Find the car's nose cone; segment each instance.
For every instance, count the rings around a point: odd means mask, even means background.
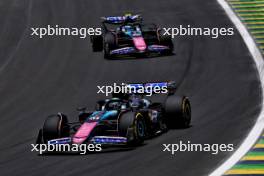
[[[144,51],[147,47],[145,41],[143,37],[134,37],[133,40],[133,42],[137,50],[138,49],[140,51]]]

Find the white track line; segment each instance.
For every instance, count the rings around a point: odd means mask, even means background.
[[[248,152],[258,139],[260,135],[261,135],[264,128],[264,104],[263,95],[262,97],[262,108],[258,118],[254,126],[248,135],[240,146],[234,153],[230,158],[229,158],[215,170],[209,175],[211,176],[218,176],[222,175],[234,165]],[[257,70],[258,70],[262,88],[262,95],[264,91],[264,65],[263,58],[256,44],[244,25],[243,24],[238,17],[233,11],[232,9],[225,0],[217,0],[218,2],[223,8],[230,19],[234,24],[238,30],[242,37],[254,60],[256,64]]]

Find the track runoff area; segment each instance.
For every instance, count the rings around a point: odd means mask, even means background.
[[[226,0],[229,5],[244,25],[253,38],[263,57],[264,51],[264,0]],[[262,134],[257,141],[249,151],[232,167],[228,170],[224,172],[224,175],[242,176],[249,175],[247,176],[260,175],[264,175],[264,134]],[[212,175],[223,175],[220,173],[225,170],[231,162],[227,162],[217,169]],[[236,155],[231,157],[229,161],[234,161],[240,155]],[[242,153],[245,148],[241,147],[236,154]],[[254,59],[264,59],[255,56],[257,55],[251,51],[251,54],[254,56],[255,55]],[[240,31],[245,41],[246,36]],[[261,66],[261,64],[257,64],[257,66]],[[259,70],[261,74],[261,67]],[[245,140],[244,144],[248,142]],[[221,5],[221,0],[219,1]],[[252,132],[255,129],[253,128]],[[227,167],[223,167],[226,165]],[[236,26],[239,27],[239,25]]]

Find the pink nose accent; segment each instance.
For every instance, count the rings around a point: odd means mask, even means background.
[[[77,144],[81,144],[82,143],[88,138],[90,134],[97,124],[97,122],[93,122],[89,123],[86,122],[82,124],[82,125],[75,134],[73,138],[73,143]]]
[[[144,51],[146,48],[146,44],[143,37],[134,37],[133,40],[134,44],[137,50],[138,49],[140,51]]]

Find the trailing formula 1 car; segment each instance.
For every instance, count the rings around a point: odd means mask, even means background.
[[[158,82],[160,83],[128,84],[129,86],[138,87],[140,86],[145,88],[162,87],[166,87],[168,91],[165,102],[153,102],[145,97],[143,92],[123,93],[112,94],[112,98],[98,101],[94,111],[86,111],[86,108],[78,108],[79,114],[78,121],[73,123],[69,123],[66,114],[60,113],[47,117],[43,126],[39,131],[37,139],[38,144],[44,143],[49,144],[80,144],[84,143],[88,144],[115,145],[136,146],[141,144],[148,138],[162,133],[166,131],[170,128],[185,128],[189,127],[191,120],[191,107],[189,99],[184,96],[176,96],[174,83],[170,82]]]
[[[143,55],[145,56],[149,54],[167,55],[172,54],[174,45],[172,41],[171,36],[163,35],[163,31],[158,27],[154,24],[143,24],[142,16],[138,15],[127,14],[123,16],[118,16],[102,17],[102,35],[91,36],[91,40],[93,51],[104,51],[104,57],[110,59],[119,56],[134,56]]]

